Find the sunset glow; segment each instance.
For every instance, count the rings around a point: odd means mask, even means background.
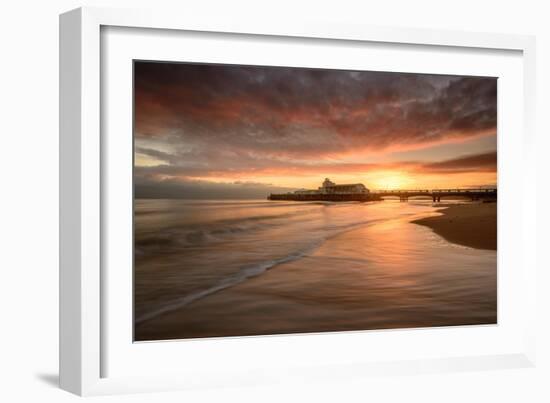
[[[197,192],[208,197],[210,190],[219,197],[238,198],[245,187],[248,197],[262,197],[270,191],[287,191],[304,188],[317,188],[325,176],[339,183],[363,183],[370,189],[385,189],[496,186],[496,79],[453,76],[268,67],[135,62],[135,182],[137,197],[193,197]]]

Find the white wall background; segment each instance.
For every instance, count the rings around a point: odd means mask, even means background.
[[[71,402],[78,398],[57,389],[58,258],[58,14],[81,5],[93,5],[115,7],[178,7],[183,13],[220,14],[226,16],[245,13],[251,17],[267,13],[274,19],[298,18],[302,15],[313,15],[322,19],[370,24],[531,34],[538,36],[538,110],[539,162],[538,215],[540,224],[538,234],[540,271],[539,312],[540,324],[537,368],[533,369],[358,379],[347,382],[185,392],[92,398],[99,401],[134,402],[217,402],[224,401],[255,402],[304,401],[443,402],[488,401],[511,402],[550,402],[550,323],[549,260],[543,252],[550,240],[543,228],[550,223],[548,211],[543,210],[550,193],[544,186],[549,171],[550,127],[548,122],[550,79],[550,13],[544,1],[443,0],[330,1],[280,0],[267,2],[238,0],[224,1],[115,0],[102,2],[62,0],[14,0],[2,3],[0,29],[0,172],[2,184],[0,200],[0,304],[2,315],[0,333],[0,400],[8,402]]]

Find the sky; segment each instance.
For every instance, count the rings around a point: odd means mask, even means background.
[[[336,183],[362,183],[370,189],[423,189],[496,186],[497,78],[399,73],[253,66],[146,62],[137,60],[134,65],[134,180],[136,198],[264,198],[270,193],[317,188],[326,176]]]

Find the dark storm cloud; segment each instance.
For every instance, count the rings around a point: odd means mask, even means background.
[[[473,155],[470,155],[444,161],[427,164],[422,165],[423,170],[433,173],[446,173],[469,172],[495,172],[497,167],[497,152],[491,152]]]
[[[207,184],[204,179],[227,181],[262,177],[330,176],[334,174],[363,173],[378,169],[402,169],[423,173],[491,172],[496,170],[496,155],[474,155],[443,161],[436,151],[424,157],[440,162],[407,161],[393,164],[369,162],[369,155],[422,148],[427,149],[438,144],[464,141],[479,136],[496,136],[497,100],[497,80],[492,78],[291,68],[135,62],[135,116],[136,192],[144,197],[151,197],[156,188],[160,193],[156,197],[173,197],[184,194],[199,198],[209,194],[232,198],[239,194],[254,197],[265,194],[269,186],[256,183]]]
[[[178,164],[178,157],[172,154],[153,149],[141,147],[135,147],[135,153],[147,156],[152,157],[157,160],[168,163],[173,163]]]
[[[357,148],[377,149],[435,142],[447,139],[468,137],[496,131],[496,79],[484,78],[374,72],[358,72],[312,69],[137,62],[135,66],[135,82],[136,134],[138,138],[159,137],[170,143],[186,143],[188,147],[199,150],[212,146],[223,148],[237,148],[246,152],[270,155],[309,155],[344,152]]]

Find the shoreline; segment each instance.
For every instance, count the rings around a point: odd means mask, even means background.
[[[438,211],[441,215],[429,217],[411,221],[412,223],[424,226],[429,228],[438,235],[452,243],[472,248],[486,250],[497,250],[497,202],[492,203],[464,204],[451,205]]]
[[[496,276],[494,254],[452,247],[443,243],[423,243],[416,236],[427,232],[403,218],[354,229],[327,240],[321,247],[299,259],[280,264],[258,276],[211,294],[192,303],[164,313],[134,325],[135,341],[187,339],[309,333],[496,324]],[[471,211],[495,208],[475,204],[467,206]]]

